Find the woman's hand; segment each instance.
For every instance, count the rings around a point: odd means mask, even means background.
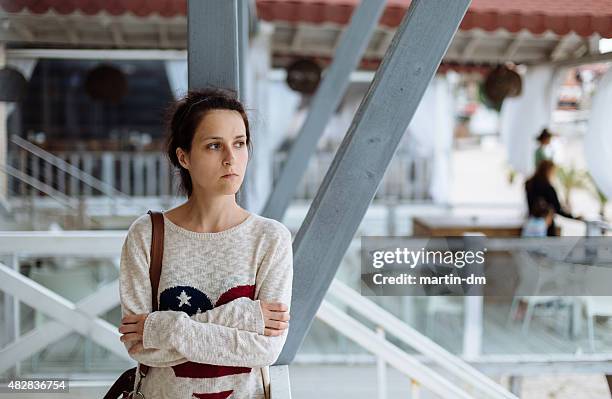
[[[264,335],[269,336],[278,336],[282,334],[284,330],[288,328],[290,318],[287,305],[277,302],[265,302],[260,300],[260,305],[263,315],[265,328]]]
[[[123,342],[130,342],[135,341],[128,351],[129,354],[137,353],[144,350],[143,343],[143,338],[144,324],[146,319],[149,314],[142,314],[128,315],[122,318],[122,323],[118,331],[123,334],[119,339]]]

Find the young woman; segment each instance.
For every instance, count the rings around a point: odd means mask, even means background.
[[[159,311],[152,312],[149,268],[152,227],[149,215],[143,215],[131,225],[122,250],[120,272],[120,291],[123,319],[120,327],[121,339],[133,359],[151,367],[139,388],[147,399],[164,398],[264,398],[261,368],[275,362],[286,340],[292,284],[292,245],[290,231],[279,222],[248,212],[237,204],[235,197],[245,176],[251,142],[248,119],[243,107],[230,92],[215,90],[190,92],[171,109],[167,150],[170,161],[179,171],[181,188],[188,198],[183,204],[164,213],[164,249],[158,295]]]
[[[555,164],[549,160],[542,160],[539,164],[533,176],[525,182],[525,188],[528,207],[530,216],[536,216],[538,204],[542,202],[552,209],[553,213],[569,218],[579,220],[583,220],[581,216],[574,216],[562,207],[558,198],[556,191],[551,182],[556,170]],[[547,236],[556,236],[556,226],[553,218],[547,229]]]

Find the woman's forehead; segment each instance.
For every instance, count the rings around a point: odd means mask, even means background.
[[[238,135],[246,135],[246,128],[244,122],[240,113],[232,110],[209,110],[201,120],[196,130],[196,138],[201,139],[205,139],[215,137],[233,138]]]

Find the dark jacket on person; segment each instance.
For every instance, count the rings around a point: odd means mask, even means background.
[[[572,214],[563,209],[559,201],[556,191],[552,185],[546,180],[531,179],[526,182],[525,186],[529,211],[529,215],[533,215],[533,210],[538,199],[543,199],[553,209],[555,213],[568,218],[575,218]],[[553,219],[553,221],[548,229],[548,236],[554,236],[556,227]]]

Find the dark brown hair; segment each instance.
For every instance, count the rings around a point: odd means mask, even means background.
[[[536,170],[534,174],[531,178],[527,180],[525,184],[528,189],[534,185],[542,187],[540,186],[550,185],[549,176],[550,171],[556,166],[551,160],[542,160],[538,165]]]
[[[193,185],[189,171],[181,166],[175,151],[180,148],[187,153],[191,151],[192,142],[198,125],[208,111],[218,109],[238,111],[244,122],[246,130],[246,141],[249,154],[252,148],[248,118],[244,107],[238,99],[234,91],[215,88],[207,88],[199,90],[189,90],[185,96],[174,103],[168,108],[166,120],[167,138],[166,151],[171,164],[178,169],[180,177],[179,191],[189,197],[193,191]]]

